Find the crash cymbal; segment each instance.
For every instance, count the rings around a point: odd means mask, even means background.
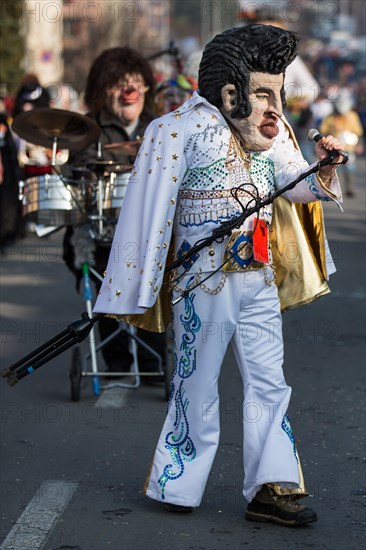
[[[107,144],[104,147],[105,150],[117,150],[126,155],[135,156],[136,156],[139,148],[141,144],[141,140],[134,140],[136,141],[119,142]]]
[[[43,146],[47,148],[52,148],[54,137],[57,137],[57,145],[59,149],[80,150],[97,141],[100,134],[100,130],[97,124],[90,118],[75,112],[65,110],[49,108],[39,108],[26,112],[22,113],[15,117],[12,127],[13,131],[26,141],[30,143]]]
[[[98,172],[102,171],[119,172],[131,172],[133,165],[127,164],[122,164],[121,162],[109,160],[110,161],[99,160],[101,161],[93,161],[87,162],[82,165],[74,165],[75,168],[80,169],[85,168],[91,171]]]

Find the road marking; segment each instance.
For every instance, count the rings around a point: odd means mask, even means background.
[[[123,406],[127,400],[128,396],[134,391],[125,388],[115,387],[102,392],[101,396],[97,399],[95,406],[102,409],[119,408]]]
[[[55,480],[53,481],[47,481],[42,484],[17,521],[10,531],[0,547],[1,550],[22,550],[26,549],[39,550],[54,527],[58,519],[63,513],[76,490],[78,486],[78,482],[61,481]]]

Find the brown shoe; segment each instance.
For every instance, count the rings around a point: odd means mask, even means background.
[[[192,507],[188,507],[180,505],[176,505],[171,503],[165,503],[165,507],[168,511],[172,512],[183,513],[190,513],[192,512],[194,508]]]
[[[317,515],[315,511],[300,504],[296,495],[290,495],[278,496],[272,488],[267,485],[263,485],[261,490],[257,493],[254,499],[248,504],[245,516],[247,520],[261,522],[271,522],[286,526],[298,526],[317,521]]]

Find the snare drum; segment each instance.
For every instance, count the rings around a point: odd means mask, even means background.
[[[29,220],[41,224],[50,226],[59,225],[71,225],[80,223],[85,220],[84,193],[82,186],[70,185],[70,181],[66,178],[61,179],[58,175],[46,175],[30,178],[20,183],[20,196],[23,206],[23,215]]]
[[[121,173],[111,172],[106,179],[104,190],[103,205],[103,213],[108,216],[117,218],[126,192],[127,186],[131,173],[130,171]]]

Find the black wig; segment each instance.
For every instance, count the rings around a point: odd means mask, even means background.
[[[272,74],[284,73],[287,66],[293,61],[296,56],[299,37],[296,33],[284,30],[280,28],[268,25],[253,24],[247,26],[230,29],[214,37],[212,41],[205,47],[199,69],[199,93],[219,109],[222,105],[221,90],[227,84],[235,85],[238,95],[237,105],[230,114],[234,118],[248,117],[251,113],[251,108],[248,97],[250,72],[260,72]],[[285,97],[284,86],[281,90],[282,103],[285,107]]]

